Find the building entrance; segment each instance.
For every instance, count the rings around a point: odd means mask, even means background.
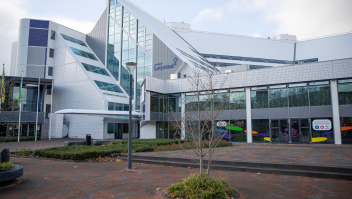
[[[270,139],[271,143],[293,143],[298,144],[311,143],[311,136],[310,119],[284,119],[282,120],[270,120]]]

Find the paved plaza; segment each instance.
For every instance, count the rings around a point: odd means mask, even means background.
[[[162,198],[162,192],[173,183],[180,181],[186,176],[192,173],[197,173],[199,169],[149,164],[143,164],[133,163],[133,170],[128,170],[125,162],[82,162],[58,161],[40,158],[27,158],[15,156],[10,161],[24,166],[24,175],[20,178],[21,182],[14,186],[0,189],[0,198],[81,198]],[[271,174],[213,170],[210,174],[216,178],[224,178],[228,180],[231,186],[240,192],[242,198],[352,198],[352,181]],[[215,153],[214,159],[219,160],[254,162],[262,162],[327,166],[352,168],[352,146],[320,145],[242,144],[236,144],[232,147],[218,148]],[[2,143],[0,147],[8,147],[13,151],[14,149],[29,148],[33,149],[60,146],[65,142],[74,139],[53,139],[34,142]],[[193,158],[192,153],[181,151],[174,151],[138,153],[138,155]],[[156,191],[159,187],[162,191]]]
[[[299,145],[277,144],[236,144],[232,147],[217,148],[213,156],[213,160],[217,160],[230,161],[270,163],[289,164],[312,165],[321,166],[344,167],[352,168],[352,146],[321,145]],[[137,153],[138,155],[145,156],[154,156],[180,158],[194,158],[196,154],[189,150],[184,151],[180,150],[178,151],[148,152],[149,153]]]
[[[30,148],[34,150],[37,149],[55,147],[60,146],[64,146],[64,142],[67,141],[81,141],[82,139],[62,138],[58,138],[60,139],[54,138],[56,139],[46,140],[30,141],[12,142],[0,143],[0,149],[7,147],[9,148],[11,152],[16,152],[14,151],[19,150],[25,148]]]
[[[0,199],[7,199],[21,198],[35,199],[48,198],[52,199],[59,198],[126,198],[162,198],[161,193],[174,182],[180,181],[189,174],[199,172],[195,169],[133,163],[133,170],[126,170],[127,165],[123,162],[69,162],[29,158],[23,158],[15,157],[10,161],[24,166],[24,175],[20,178],[23,182],[12,187],[0,189]],[[259,198],[263,199],[272,198],[351,198],[352,194],[352,182],[344,180],[326,179],[268,174],[240,172],[231,172],[214,170],[210,174],[216,178],[224,178],[228,180],[231,186],[236,188],[240,193],[242,198]],[[161,188],[161,191],[157,191],[156,188]]]

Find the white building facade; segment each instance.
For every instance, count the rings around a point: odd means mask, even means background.
[[[294,35],[279,35],[274,38],[260,38],[195,31],[187,23],[163,23],[127,0],[106,0],[106,9],[90,34],[84,34],[50,21],[30,19],[20,20],[19,39],[13,43],[11,70],[11,75],[38,78],[53,79],[53,112],[68,109],[109,110],[121,111],[128,110],[129,84],[129,75],[125,67],[125,62],[137,62],[137,67],[133,80],[133,102],[132,109],[141,113],[141,119],[133,122],[133,138],[175,138],[174,131],[170,126],[163,107],[173,105],[176,112],[187,112],[187,104],[181,99],[193,95],[188,80],[191,69],[215,70],[219,73],[214,77],[222,79],[225,74],[229,80],[222,89],[229,94],[229,102],[238,113],[233,118],[229,113],[228,124],[240,120],[245,124],[240,131],[230,132],[232,141],[239,142],[318,143],[347,144],[352,143],[352,33],[302,41],[298,41]],[[67,135],[62,130],[68,128],[68,137],[83,138],[87,134],[91,134],[94,139],[114,139],[127,138],[127,117],[67,115],[52,114],[53,129],[51,136],[59,138]],[[327,126],[322,129],[315,129],[319,126],[325,122]]]

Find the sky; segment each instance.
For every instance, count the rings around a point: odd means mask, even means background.
[[[289,34],[296,35],[298,40],[302,40],[336,34],[344,33],[352,31],[352,0],[241,0],[167,0],[129,0],[161,21],[170,22],[181,22],[190,23],[193,30],[260,37],[273,37],[278,34]],[[85,33],[89,33],[92,29],[104,11],[105,7],[105,0],[62,0],[58,1],[52,0],[0,0],[0,63],[4,63],[6,67],[6,76],[10,73],[9,66],[10,68],[12,43],[18,40],[18,34],[19,20],[22,18],[30,18],[50,20],[55,22]]]

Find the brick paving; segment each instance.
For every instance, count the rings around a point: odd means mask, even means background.
[[[61,139],[42,140],[34,141],[30,141],[12,142],[0,143],[0,150],[3,148],[8,147],[12,153],[13,152],[14,152],[23,148],[32,148],[33,150],[36,149],[47,148],[59,146],[64,146],[64,142],[67,141],[80,141],[83,139],[64,138],[59,138]]]
[[[59,198],[85,198],[89,199],[94,198],[161,198],[162,191],[156,191],[156,188],[160,188],[165,189],[174,182],[180,181],[189,174],[198,172],[198,169],[193,169],[155,165],[140,164],[134,163],[131,171],[126,171],[127,163],[119,162],[69,162],[40,159],[14,157],[10,161],[24,166],[24,174],[20,179],[23,181],[18,185],[12,187],[0,189],[0,199],[7,199],[21,198],[35,199],[48,198],[52,199]],[[305,177],[239,172],[232,172],[213,170],[210,175],[217,178],[224,178],[228,180],[230,185],[241,193],[241,198],[259,198],[263,199],[270,198],[352,198],[352,181],[329,179],[321,179]]]
[[[236,144],[232,147],[217,148],[213,156],[213,160],[233,161],[250,162],[272,163],[289,164],[294,164],[311,165],[322,166],[345,167],[352,168],[352,146],[321,145],[307,145],[261,144]],[[164,151],[160,152],[134,153],[137,155],[150,156],[154,156],[186,158],[195,158],[195,153],[189,150],[184,151],[180,150],[178,151]]]

